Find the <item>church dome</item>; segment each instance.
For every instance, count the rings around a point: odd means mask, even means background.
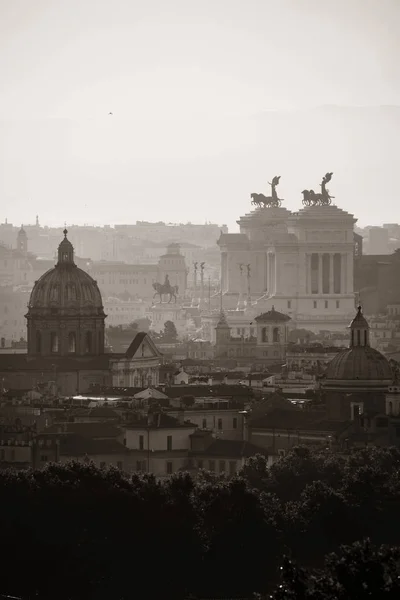
[[[369,345],[369,325],[362,312],[360,305],[355,317],[349,326],[350,332],[350,347],[338,353],[329,364],[327,369],[326,376],[327,380],[355,381],[359,380],[376,381],[391,381],[393,378],[392,370],[388,361],[381,353]]]
[[[96,282],[93,278],[74,263],[74,257],[73,246],[67,238],[67,230],[64,230],[64,238],[58,247],[58,261],[55,267],[43,274],[35,284],[31,294],[28,306],[29,313],[33,313],[69,314],[74,313],[86,316],[104,315],[101,293]]]
[[[351,347],[339,353],[329,364],[326,374],[326,379],[331,380],[391,380],[393,376],[390,365],[385,357],[378,351],[370,347]]]

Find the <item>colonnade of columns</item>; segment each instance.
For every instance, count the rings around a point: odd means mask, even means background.
[[[306,294],[336,294],[351,293],[352,290],[349,284],[349,279],[353,274],[349,272],[348,263],[348,253],[306,253]]]

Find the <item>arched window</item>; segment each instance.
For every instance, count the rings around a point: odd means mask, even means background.
[[[361,346],[361,332],[358,328],[357,333],[357,346]]]
[[[388,414],[391,415],[393,414],[393,402],[391,401],[389,401],[388,406]]]
[[[56,303],[59,299],[59,291],[58,284],[56,284],[52,286],[50,290],[50,301],[55,301]]]
[[[76,299],[76,289],[75,284],[71,283],[67,284],[66,285],[65,291],[66,293],[66,299],[69,301],[75,301]]]
[[[268,328],[264,327],[262,329],[262,342],[264,343],[268,343],[268,334],[267,329]]]
[[[76,337],[75,332],[70,332],[68,335],[68,352],[71,353],[76,353]]]
[[[277,327],[276,326],[273,330],[273,342],[275,343],[279,343],[280,339],[279,332],[279,328]]]
[[[92,333],[89,331],[87,331],[85,337],[85,352],[87,353],[91,353],[92,351]]]
[[[51,353],[58,353],[59,349],[59,341],[58,334],[55,332],[51,332]]]
[[[364,333],[364,346],[367,346],[368,342],[368,332],[365,328]]]
[[[41,353],[42,349],[42,336],[40,331],[37,331],[36,334],[36,351],[39,355]]]

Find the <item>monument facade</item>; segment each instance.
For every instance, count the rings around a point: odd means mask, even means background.
[[[303,207],[297,212],[291,212],[282,206],[276,190],[280,177],[275,177],[271,182],[272,195],[267,197],[262,194],[251,194],[252,202],[257,208],[239,219],[240,234],[221,234],[218,242],[221,253],[221,283],[226,308],[240,307],[245,297],[257,314],[271,309],[273,305],[280,311],[290,315],[293,326],[315,331],[324,330],[342,330],[350,320],[355,304],[353,284],[354,242],[354,216],[332,204],[332,197],[326,187],[333,174],[328,172],[322,179],[320,194],[310,190],[303,190]]]

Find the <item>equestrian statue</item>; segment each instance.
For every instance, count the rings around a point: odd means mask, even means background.
[[[302,202],[304,206],[326,206],[331,204],[331,200],[335,196],[330,196],[329,191],[326,187],[326,184],[331,180],[333,173],[331,172],[325,175],[322,180],[321,187],[321,193],[315,193],[314,190],[302,190],[303,198]]]
[[[264,208],[269,207],[280,207],[281,205],[282,199],[279,199],[276,190],[276,186],[279,185],[280,176],[275,176],[272,181],[267,183],[271,186],[271,196],[266,196],[263,194],[251,193],[251,199],[252,199],[251,203],[259,207],[263,206]]]
[[[169,295],[168,303],[170,303],[173,297],[176,304],[178,291],[179,289],[177,285],[171,285],[168,275],[166,274],[164,284],[157,283],[153,283],[153,288],[155,289],[155,293],[153,296],[153,300],[158,294],[160,298],[160,303],[162,303],[162,299],[163,295]]]

